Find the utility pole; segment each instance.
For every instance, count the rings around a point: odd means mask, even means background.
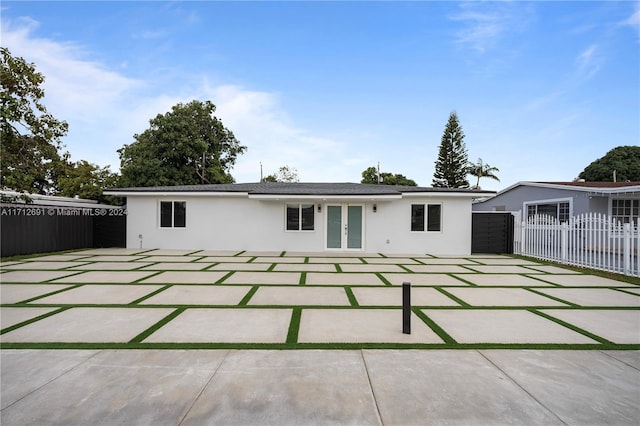
[[[262,164],[260,161],[259,165],[260,163],[260,183],[264,182],[263,181],[263,171]]]
[[[377,184],[379,184],[381,183],[380,168],[380,162],[378,162],[377,165]]]

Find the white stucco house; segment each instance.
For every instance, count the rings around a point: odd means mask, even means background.
[[[349,251],[373,253],[421,253],[467,255],[471,250],[472,199],[495,194],[489,191],[359,184],[353,183],[247,183],[235,184],[122,188],[107,190],[105,194],[127,197],[127,248],[139,248],[231,250],[309,252],[336,252]]]

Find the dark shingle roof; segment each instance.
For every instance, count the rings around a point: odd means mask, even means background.
[[[120,188],[110,189],[106,192],[127,192],[131,193],[170,192],[236,192],[260,195],[361,195],[369,196],[376,195],[391,195],[411,192],[415,193],[420,192],[464,193],[483,194],[494,194],[494,191],[480,191],[467,189],[402,186],[350,183],[276,183],[266,182],[261,183],[215,184],[144,187]]]

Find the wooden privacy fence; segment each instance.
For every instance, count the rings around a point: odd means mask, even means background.
[[[514,253],[571,265],[586,267],[640,277],[640,232],[638,220],[628,223],[622,223],[604,214],[588,213],[573,217],[569,221],[561,223],[554,217],[543,215],[535,215],[516,225],[516,238],[514,242]]]

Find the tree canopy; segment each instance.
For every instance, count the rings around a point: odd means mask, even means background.
[[[456,112],[452,111],[450,115],[442,137],[437,160],[435,163],[435,171],[432,185],[435,187],[456,188],[469,188],[469,183],[467,179],[468,165],[468,156],[464,140],[465,136],[461,126]]]
[[[362,173],[362,178],[361,183],[368,184],[380,184],[391,185],[414,186],[418,186],[414,180],[408,178],[401,174],[394,174],[387,172],[381,172],[378,181],[378,171],[376,167],[372,166],[365,169]]]
[[[477,178],[476,185],[475,183],[474,189],[480,189],[479,183],[481,178],[486,177],[497,181],[501,181],[495,174],[495,172],[499,172],[499,168],[490,166],[488,163],[484,163],[480,157],[477,163],[469,163],[468,168],[468,174],[469,174]]]
[[[117,186],[119,176],[111,172],[109,167],[101,167],[85,160],[81,160],[74,163],[68,162],[63,175],[59,177],[59,195],[70,197],[77,197],[96,200],[113,204],[115,200],[113,197],[103,195],[103,189]]]
[[[277,172],[273,174],[265,176],[263,179],[263,182],[299,182],[298,172],[296,168],[285,165],[286,166],[281,166]]]
[[[238,155],[242,154],[246,149],[214,114],[216,107],[212,102],[195,100],[185,104],[180,103],[172,107],[171,111],[157,116],[150,120],[150,127],[142,133],[134,135],[134,142],[118,150],[121,163],[121,174],[120,187],[146,186],[183,185],[207,183],[233,183],[234,180],[230,173]]]
[[[580,173],[578,177],[587,181],[613,181],[615,170],[616,181],[624,182],[625,181],[640,181],[640,146],[619,146],[608,151],[606,155],[592,162]]]
[[[63,173],[64,164],[58,150],[62,148],[61,138],[68,132],[68,124],[53,117],[42,103],[45,94],[41,86],[45,78],[41,73],[37,72],[34,64],[26,62],[23,58],[13,57],[7,48],[1,47],[0,52],[1,59],[0,82],[1,86],[0,97],[0,148],[1,168],[0,179],[2,188],[23,192],[45,194],[54,194],[57,189],[58,177]]]

